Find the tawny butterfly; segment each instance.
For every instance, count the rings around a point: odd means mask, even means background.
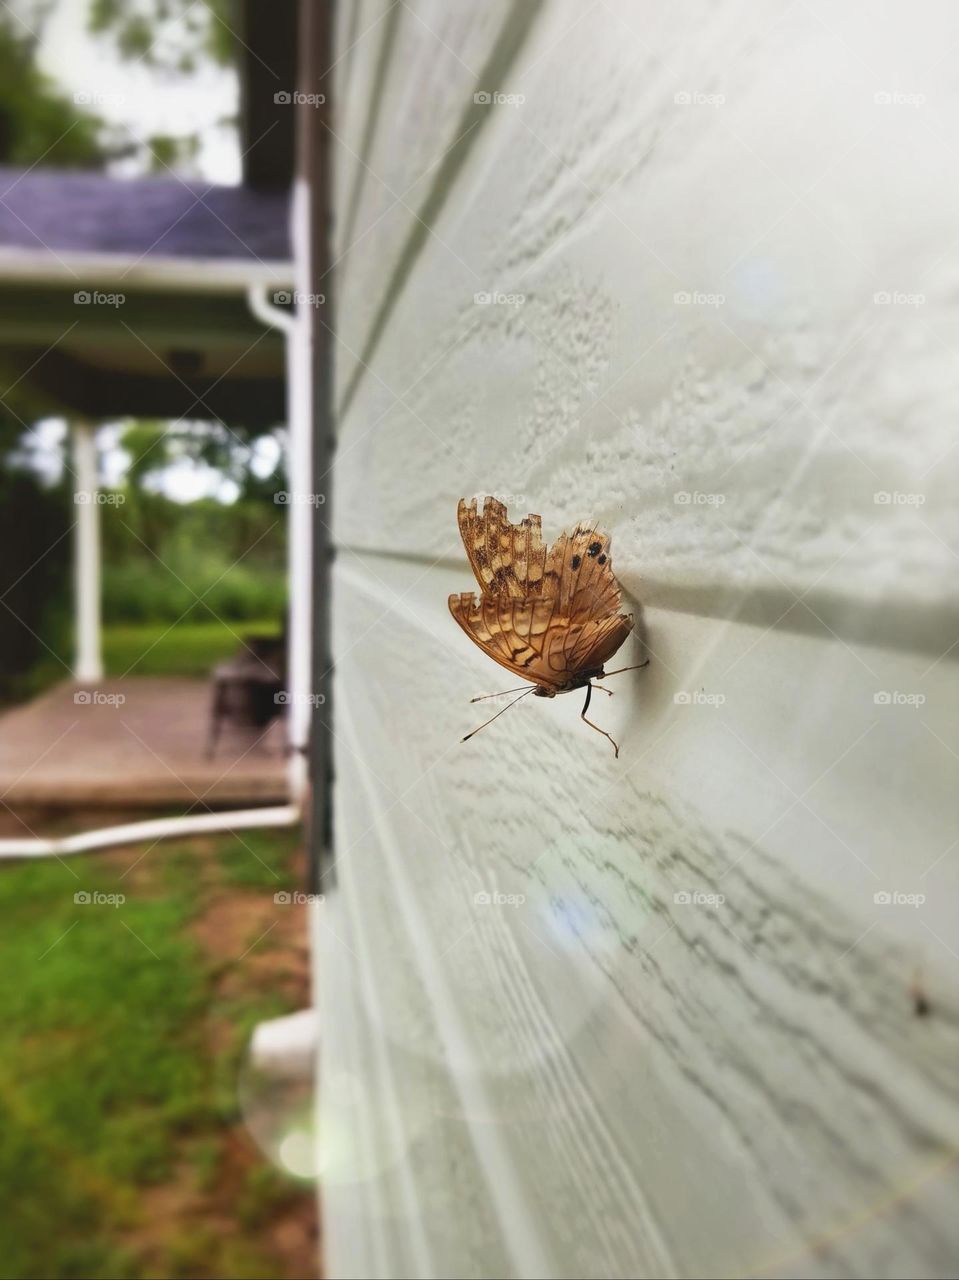
[[[467,740],[527,694],[550,698],[585,687],[586,697],[580,718],[611,741],[618,758],[619,748],[611,736],[586,717],[594,681],[637,667],[625,667],[606,673],[603,666],[621,646],[635,624],[632,615],[621,613],[621,589],[612,571],[609,536],[581,523],[558,538],[548,550],[542,540],[540,515],[529,515],[517,525],[510,523],[505,505],[488,496],[479,513],[476,499],[458,502],[458,523],[464,546],[482,592],[478,599],[473,591],[449,596],[449,611],[468,636],[494,661],[531,682],[517,698],[463,739]]]

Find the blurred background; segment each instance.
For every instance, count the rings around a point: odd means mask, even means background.
[[[209,813],[288,799],[283,718],[287,592],[285,337],[251,310],[250,290],[263,291],[261,308],[285,301],[272,286],[288,283],[292,115],[278,91],[293,80],[293,6],[166,0],[11,0],[0,8],[0,700],[0,837],[9,847],[151,817]],[[287,820],[284,829],[242,829],[58,858],[1,860],[0,1002],[0,1193],[4,1276],[307,1276],[317,1273],[316,1200],[290,1111],[305,1097],[302,1079],[278,1106],[250,1064],[249,1039],[258,1024],[309,1004],[301,832]]]

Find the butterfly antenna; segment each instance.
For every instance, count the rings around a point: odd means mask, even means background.
[[[648,666],[650,662],[649,657],[641,663],[614,670],[611,672],[605,672],[602,677],[596,678],[606,678],[629,671],[638,669],[642,669]]]
[[[519,692],[521,688],[526,691],[535,686],[522,686],[514,689],[486,695],[479,695],[470,699],[470,703],[474,703],[496,697],[504,696]]]
[[[464,742],[472,737],[513,706],[517,702],[535,690],[536,686],[534,684],[528,688],[516,698],[499,711],[492,717],[460,740]]]

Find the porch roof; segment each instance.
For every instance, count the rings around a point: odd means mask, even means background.
[[[57,413],[94,419],[125,416],[218,419],[233,427],[266,428],[286,418],[285,355],[282,335],[251,315],[246,294],[255,285],[278,291],[292,282],[288,195],[284,192],[151,177],[127,180],[94,173],[0,168],[0,379],[5,407],[22,422]]]
[[[166,258],[256,264],[271,269],[280,280],[289,270],[291,255],[288,221],[288,200],[286,192],[255,190],[247,186],[225,186],[170,177],[115,178],[101,173],[34,168],[23,170],[0,165],[0,274],[25,254],[58,256],[68,262],[72,254],[120,256],[129,265],[140,259],[162,260]]]

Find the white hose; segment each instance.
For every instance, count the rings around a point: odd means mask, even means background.
[[[174,837],[264,827],[294,826],[301,818],[299,806],[287,805],[147,820],[92,830],[63,837],[12,839],[0,839],[0,858],[59,857],[119,845],[131,844]]]

